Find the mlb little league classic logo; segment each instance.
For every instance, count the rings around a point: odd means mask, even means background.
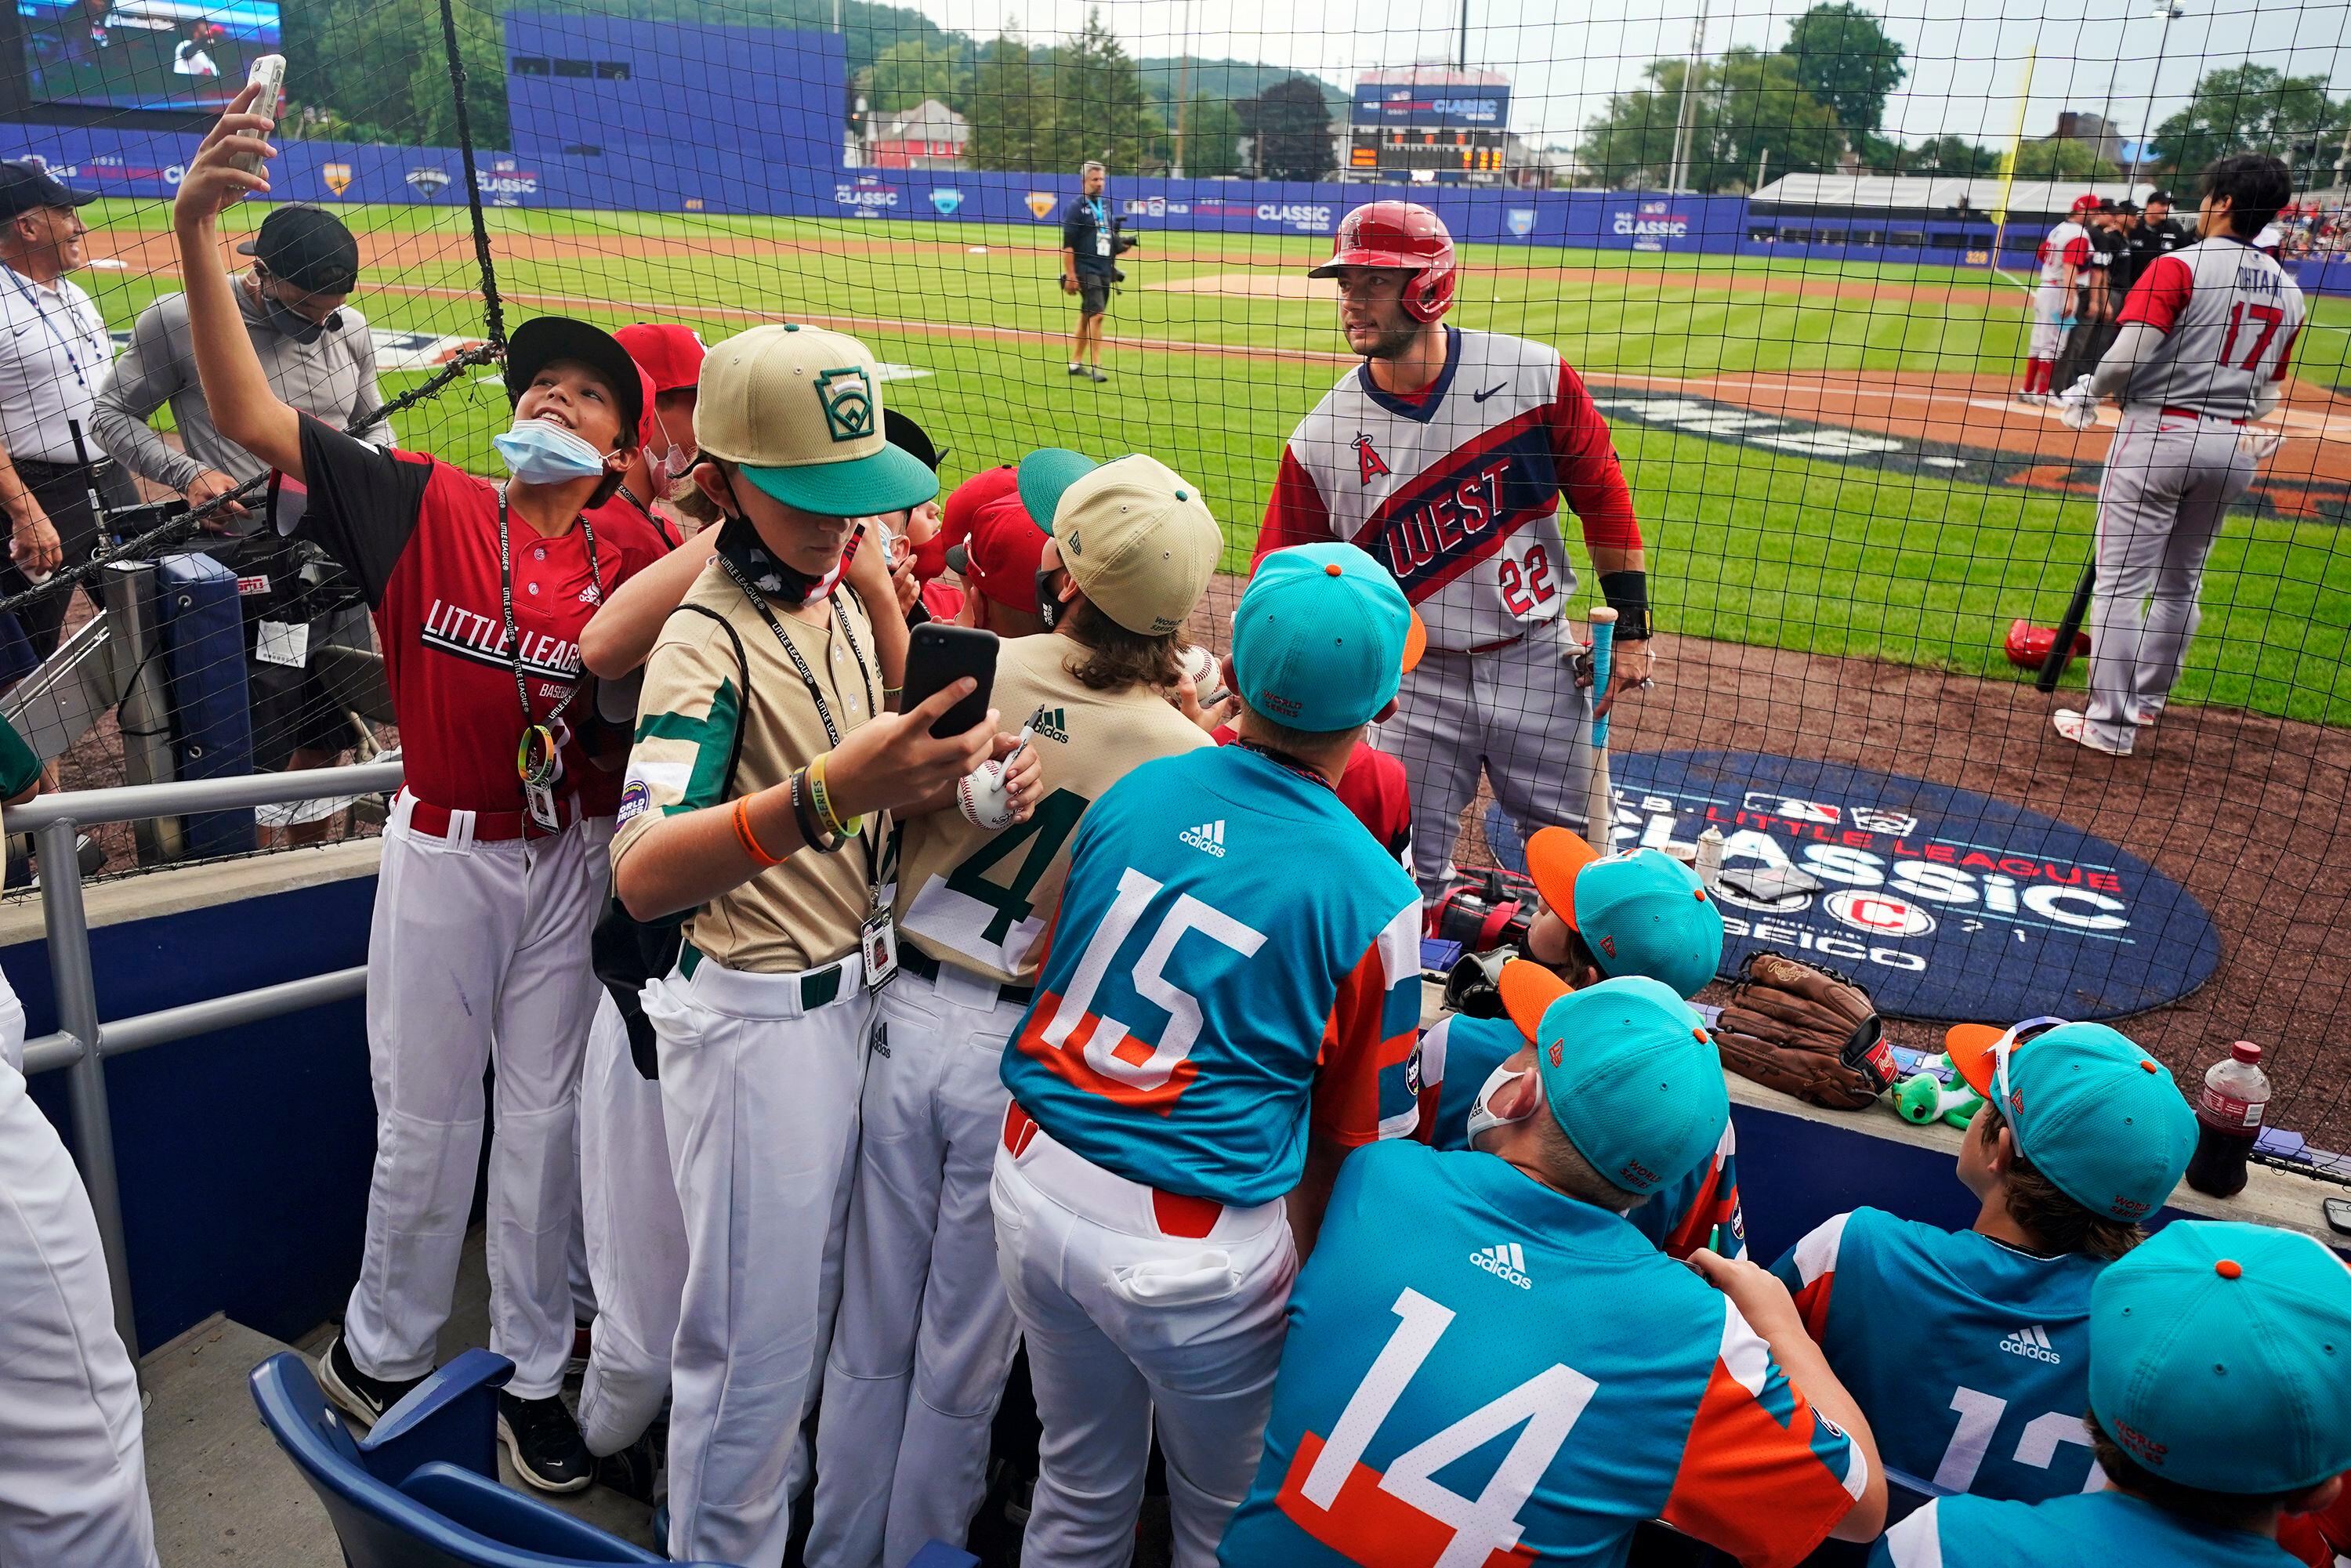
[[[821,371],[815,379],[831,439],[837,444],[872,437],[876,430],[873,398],[870,380],[862,368],[852,367]]]

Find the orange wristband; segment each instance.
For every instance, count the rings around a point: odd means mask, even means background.
[[[750,859],[764,869],[782,863],[784,858],[771,854],[759,843],[751,827],[747,813],[749,797],[737,798],[732,815],[733,826],[739,843]]]

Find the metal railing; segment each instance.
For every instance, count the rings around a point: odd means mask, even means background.
[[[109,788],[46,796],[6,811],[6,829],[39,837],[40,894],[59,1030],[26,1041],[25,1072],[65,1070],[78,1164],[95,1214],[109,1271],[117,1326],[134,1363],[139,1354],[121,1220],[120,1192],[103,1063],[106,1058],[362,995],[367,970],[360,966],[106,1022],[99,1015],[77,835],[86,826],[392,791],[401,785],[404,769],[397,761],[300,771]]]

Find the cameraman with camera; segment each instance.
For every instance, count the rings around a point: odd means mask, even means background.
[[[1118,233],[1119,224],[1109,216],[1105,196],[1106,169],[1101,162],[1090,161],[1081,168],[1081,193],[1065,210],[1062,225],[1062,290],[1079,297],[1080,318],[1072,338],[1072,355],[1067,373],[1102,383],[1108,377],[1099,367],[1102,322],[1113,284],[1123,278],[1113,261],[1137,242]]]

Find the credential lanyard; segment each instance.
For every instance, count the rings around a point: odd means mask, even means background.
[[[50,318],[35,287],[11,266],[5,268],[17,291],[35,310],[51,338],[65,355],[78,384],[87,389],[89,384],[84,370],[71,340],[59,331]],[[71,299],[60,288],[59,297],[63,300],[69,319],[78,331],[83,325]]]
[[[534,716],[523,660],[514,600],[508,497],[504,486],[499,489],[498,544],[503,633],[526,727],[517,758],[517,769],[526,786],[543,789],[552,783],[559,758],[553,727],[586,685],[584,674],[575,672],[569,688],[542,721]],[[603,596],[593,527],[583,511],[577,518],[583,531],[590,569],[599,604]]]
[[[808,690],[831,746],[839,746],[841,737],[821,688],[799,650],[768,606],[765,596],[759,593],[737,566],[723,551],[716,555],[719,564],[757,611],[782,647]],[[869,716],[876,712],[871,673],[847,619],[835,600],[831,604],[832,612],[860,670],[867,695]]]

